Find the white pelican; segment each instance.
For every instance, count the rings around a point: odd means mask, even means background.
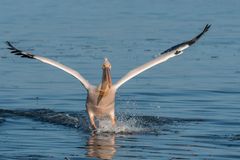
[[[81,74],[74,70],[60,63],[50,59],[27,52],[22,51],[14,47],[11,43],[7,41],[8,48],[13,54],[18,55],[24,58],[36,59],[44,63],[49,64],[58,68],[68,73],[79,80],[86,90],[87,91],[86,108],[90,121],[92,129],[96,129],[95,118],[109,117],[113,126],[114,126],[116,122],[115,115],[115,95],[118,88],[126,82],[144,71],[171,58],[181,54],[187,48],[193,44],[206,32],[207,32],[211,25],[207,24],[201,33],[192,39],[179,44],[170,48],[163,52],[159,56],[152,60],[134,69],[129,72],[118,81],[114,84],[112,84],[111,75],[110,73],[111,65],[106,57],[102,66],[103,73],[102,74],[102,82],[97,86],[90,84]]]

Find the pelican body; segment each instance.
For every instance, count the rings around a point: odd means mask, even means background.
[[[141,73],[150,68],[168,60],[169,59],[183,53],[183,51],[193,44],[208,31],[211,25],[206,25],[202,32],[195,37],[190,40],[184,42],[174,46],[161,53],[158,57],[134,69],[129,72],[114,84],[113,85],[110,72],[111,68],[111,64],[106,57],[102,66],[102,79],[101,83],[97,86],[91,84],[78,72],[60,63],[50,59],[27,52],[25,52],[14,47],[11,43],[7,41],[8,49],[14,54],[23,57],[23,58],[36,59],[44,63],[49,64],[62,70],[68,73],[79,80],[86,90],[87,91],[86,108],[90,120],[91,126],[94,129],[98,128],[95,123],[95,118],[109,117],[113,126],[114,126],[116,122],[115,113],[115,96],[118,88],[126,82]]]
[[[102,82],[99,86],[95,87],[96,86],[90,86],[88,90],[87,98],[86,103],[86,109],[88,113],[90,120],[90,122],[93,128],[96,128],[94,117],[101,118],[105,117],[109,117],[111,119],[112,125],[115,125],[115,99],[116,91],[115,87],[113,87],[110,73],[111,65],[107,58],[106,57],[102,66],[103,73],[102,78]]]

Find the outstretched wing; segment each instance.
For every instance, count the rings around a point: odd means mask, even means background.
[[[202,32],[192,39],[188,41],[186,41],[170,48],[163,52],[156,58],[134,69],[129,72],[123,77],[114,85],[116,89],[118,88],[127,81],[141,73],[146,70],[156,65],[166,61],[171,58],[181,54],[183,51],[184,50],[196,42],[204,33],[208,31],[211,25],[209,25],[207,24]]]
[[[6,44],[8,45],[8,49],[12,51],[10,52],[16,55],[21,56],[23,58],[37,59],[38,60],[44,63],[49,64],[62,70],[68,73],[79,80],[86,89],[88,89],[89,88],[91,84],[82,76],[81,75],[81,74],[74,70],[60,63],[50,59],[43,57],[39,56],[26,52],[20,50],[14,47],[11,43],[7,41]]]

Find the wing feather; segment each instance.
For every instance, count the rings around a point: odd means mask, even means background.
[[[114,85],[116,89],[120,87],[123,84],[134,77],[148,69],[156,65],[166,61],[171,58],[181,54],[183,51],[193,44],[208,31],[211,26],[207,24],[201,33],[199,34],[195,37],[188,41],[186,41],[177,45],[174,46],[161,53],[160,56],[159,56],[152,60],[134,69],[129,72],[124,76]]]
[[[8,45],[8,49],[12,51],[10,52],[16,55],[21,56],[23,58],[36,59],[44,63],[51,65],[64,71],[68,73],[79,80],[83,86],[87,89],[89,88],[91,84],[79,73],[76,71],[60,63],[50,59],[43,57],[35,55],[31,53],[25,52],[14,47],[11,43],[7,41],[6,44]]]

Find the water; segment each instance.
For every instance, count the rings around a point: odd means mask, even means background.
[[[240,158],[240,98],[240,58],[239,54],[240,50],[240,13],[239,8],[240,2],[236,0],[225,1],[217,0],[207,2],[198,0],[194,1],[187,0],[181,1],[134,0],[110,1],[79,1],[75,0],[67,1],[60,0],[56,1],[45,0],[39,1],[21,0],[2,0],[0,4],[0,99],[0,159],[49,160],[68,159],[73,160],[98,158],[107,159],[212,159],[220,160]],[[116,105],[118,124],[112,131],[108,128],[102,128],[95,133],[89,130],[85,109],[85,102],[86,92],[77,80],[57,69],[33,60],[23,59],[9,54],[4,43],[7,40],[13,42],[19,48],[57,60],[77,70],[93,84],[99,83],[101,76],[100,67],[104,57],[108,57],[112,65],[112,74],[114,83],[131,69],[150,60],[156,55],[170,47],[196,35],[208,23],[212,24],[211,30],[195,45],[181,55],[142,74],[123,85],[117,94]]]

